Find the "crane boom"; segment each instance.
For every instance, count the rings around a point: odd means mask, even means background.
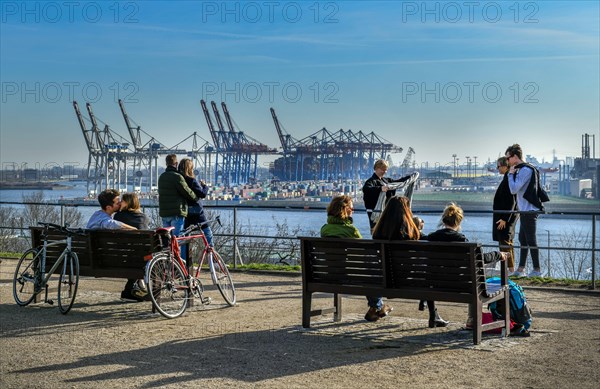
[[[92,137],[93,131],[87,129],[82,115],[79,108],[77,101],[73,101],[73,104],[79,124],[83,133],[84,138],[88,149],[90,153],[98,151],[94,143],[94,138]]]
[[[134,148],[136,151],[141,148],[141,144],[139,131],[140,129],[139,127],[135,127],[131,125],[130,121],[125,109],[123,101],[119,98],[118,102],[124,119],[132,141]],[[137,129],[137,134],[133,131]]]
[[[289,151],[289,142],[290,136],[288,135],[284,135],[282,130],[278,119],[275,112],[274,108],[271,107],[270,110],[275,126],[279,139],[283,149],[284,153],[288,153]]]
[[[220,150],[222,146],[221,146],[218,135],[213,124],[210,114],[205,101],[201,99],[201,105],[209,130],[211,136],[214,144],[218,151],[219,150]]]

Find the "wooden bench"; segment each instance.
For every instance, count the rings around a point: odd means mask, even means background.
[[[75,234],[72,238],[72,249],[77,254],[80,265],[80,276],[134,279],[144,279],[146,262],[144,258],[153,253],[162,250],[162,245],[159,237],[154,230],[86,230],[85,236]],[[64,249],[65,245],[48,246],[46,261],[46,271],[50,270]],[[42,237],[43,227],[30,227],[33,248],[43,245]],[[55,230],[48,230],[48,241],[65,239],[65,234]],[[36,296],[34,301],[38,302],[41,298],[41,294]],[[155,312],[154,305],[151,312]],[[56,272],[61,270],[60,265]]]
[[[155,252],[160,251],[162,247],[154,231],[148,230],[86,230],[85,236],[75,235],[72,239],[72,249],[77,253],[80,264],[80,276],[138,279],[144,278],[145,264],[144,257]],[[66,245],[58,245],[47,248],[46,270],[50,270]],[[30,227],[33,247],[38,247],[43,243],[41,239],[43,227]],[[50,241],[65,239],[65,234],[54,230],[48,230],[48,237]]]
[[[302,298],[302,324],[304,328],[310,327],[311,316],[334,313],[334,321],[340,321],[342,316],[342,294],[423,300],[428,300],[474,304],[477,312],[481,312],[484,304],[504,299],[505,312],[509,312],[509,306],[506,261],[501,261],[501,286],[494,291],[486,289],[484,265],[481,255],[481,245],[477,243],[454,243],[419,241],[394,241],[301,237],[301,256],[303,289]],[[482,332],[497,328],[504,328],[503,335],[509,335],[510,318],[483,325],[481,315],[477,315],[473,331],[473,343],[480,344],[482,337]],[[311,311],[312,296],[315,292],[333,293],[333,307]]]

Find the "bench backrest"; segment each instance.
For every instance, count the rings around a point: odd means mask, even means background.
[[[301,237],[302,247],[302,264],[303,278],[305,282],[399,289],[434,289],[439,291],[472,294],[485,294],[485,275],[480,243],[462,242],[394,241]]]
[[[161,250],[162,246],[154,231],[146,230],[86,230],[85,236],[75,235],[72,239],[73,250],[77,253],[80,264],[80,274],[85,276],[106,277],[141,278],[143,274],[143,269],[145,264],[144,256]],[[48,248],[47,255],[46,270],[49,270],[66,245],[58,245]],[[43,227],[30,227],[33,247],[41,246]],[[51,241],[65,239],[65,234],[57,231],[50,230],[47,237]]]
[[[354,239],[308,238],[301,238],[302,244],[302,257],[303,273],[306,269],[306,280],[313,282],[320,282],[332,284],[346,284],[368,286],[384,286],[383,258],[381,246],[373,241]]]
[[[389,287],[398,288],[433,288],[439,290],[463,293],[475,293],[474,287],[478,285],[483,289],[478,292],[485,292],[485,279],[484,266],[481,254],[481,245],[477,243],[460,242],[397,241],[382,243],[385,251]]]

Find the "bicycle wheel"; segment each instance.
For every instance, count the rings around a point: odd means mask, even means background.
[[[13,295],[16,302],[19,306],[27,306],[34,298],[42,276],[40,272],[41,255],[42,251],[36,248],[32,248],[24,252],[24,253],[19,260],[13,278]]]
[[[77,254],[73,252],[65,255],[62,266],[62,271],[59,277],[58,286],[58,306],[61,313],[66,315],[70,310],[74,303],[78,287],[79,277],[79,262]]]
[[[234,306],[236,301],[236,294],[234,285],[227,267],[221,256],[214,250],[208,254],[210,259],[209,264],[213,283],[217,286],[221,294],[229,306]]]
[[[157,253],[154,257],[148,267],[148,272],[147,287],[152,301],[157,310],[166,318],[176,318],[186,311],[189,292],[189,285],[184,272],[178,263],[174,261],[168,253]]]

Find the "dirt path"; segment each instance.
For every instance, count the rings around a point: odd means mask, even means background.
[[[239,304],[228,309],[213,290],[214,304],[206,308],[196,307],[177,320],[168,320],[150,312],[150,303],[123,303],[117,298],[125,280],[82,280],[77,301],[71,313],[63,317],[56,307],[40,304],[17,308],[12,298],[11,263],[6,261],[0,265],[0,388],[38,387],[42,388],[137,387],[145,388],[164,387],[359,388],[366,386],[426,388],[505,387],[536,388],[596,388],[600,379],[600,329],[600,295],[532,290],[526,291],[535,315],[532,337],[500,339],[497,335],[485,336],[482,345],[472,346],[470,332],[460,330],[467,309],[465,305],[438,303],[443,317],[453,322],[447,329],[427,329],[426,313],[417,311],[417,301],[391,300],[395,309],[392,315],[376,323],[362,321],[366,304],[362,297],[344,298],[345,315],[342,322],[333,324],[330,317],[317,318],[309,331],[301,328],[301,279],[297,277],[235,273]],[[319,294],[315,305],[323,307],[331,303],[329,296]],[[46,349],[38,354],[33,349],[45,343]]]

